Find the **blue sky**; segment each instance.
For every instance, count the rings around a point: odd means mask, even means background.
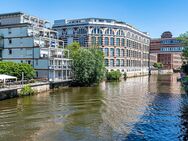
[[[150,32],[149,33],[151,37],[159,37],[163,31],[167,31],[168,30],[172,32],[174,36],[178,36],[181,33],[188,31],[188,0],[0,0],[0,13],[13,12],[18,11],[22,11],[32,15],[38,16],[42,18],[47,19],[52,22],[55,19],[61,19],[68,18],[66,19],[77,18],[94,17],[107,18],[119,20],[126,22],[136,27],[142,31]]]

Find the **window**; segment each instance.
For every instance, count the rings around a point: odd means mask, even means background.
[[[120,38],[116,38],[116,46],[120,46]]]
[[[112,59],[110,59],[110,66],[114,66],[114,60]]]
[[[110,40],[110,45],[113,46],[114,46],[114,38],[111,37]]]
[[[116,50],[116,56],[119,57],[120,57],[120,49],[118,47]]]
[[[124,57],[125,56],[125,52],[124,49],[121,49],[121,56]]]
[[[31,62],[32,61],[28,60],[28,64],[31,64]]]
[[[12,49],[9,49],[9,55],[12,54]]]
[[[96,45],[96,37],[92,37],[92,45]]]
[[[121,46],[124,47],[125,45],[125,39],[122,38],[121,41]]]
[[[109,38],[107,37],[105,37],[105,45],[108,46],[109,44]]]
[[[36,64],[38,67],[38,59],[36,59]]]
[[[114,55],[114,49],[112,47],[110,50],[110,56],[113,57]]]
[[[80,46],[83,46],[84,48],[85,44],[85,38],[84,37],[80,37],[79,40]]]
[[[121,61],[121,65],[122,67],[125,66],[125,63],[123,59]]]
[[[98,45],[101,46],[102,46],[102,37],[98,37]]]
[[[8,34],[9,34],[13,33],[11,32],[11,28],[8,28]]]
[[[120,60],[118,58],[116,61],[116,66],[120,66]]]
[[[78,29],[77,34],[86,34],[87,32],[87,30],[83,28],[79,28],[81,29]]]
[[[105,48],[105,56],[108,56],[109,52],[109,49],[107,48]]]
[[[114,35],[114,33],[112,29],[108,29],[105,31],[105,35]]]
[[[105,59],[105,66],[108,66],[109,64],[108,59]]]
[[[8,39],[10,45],[11,43],[12,45],[12,39]]]
[[[94,28],[92,31],[92,34],[98,34],[102,35],[102,30],[98,28]]]

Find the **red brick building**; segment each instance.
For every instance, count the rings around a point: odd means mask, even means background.
[[[182,61],[181,56],[183,48],[180,41],[175,37],[172,37],[172,33],[168,31],[166,32],[164,32],[161,36],[161,38],[156,39],[152,39],[150,45],[150,53],[152,54],[156,54],[157,56],[157,62],[161,62],[164,66],[164,69],[176,69],[182,66]]]

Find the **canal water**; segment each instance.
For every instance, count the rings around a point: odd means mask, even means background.
[[[177,80],[178,74],[170,75],[149,76],[126,79],[128,80],[120,82],[101,83],[100,86],[94,87],[70,88],[66,88],[59,90],[38,95],[21,98],[17,98],[3,101],[0,101],[0,141],[78,141],[143,141],[167,141],[188,140],[188,97],[182,89],[180,84]]]

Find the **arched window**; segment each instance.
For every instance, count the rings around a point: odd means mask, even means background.
[[[116,56],[119,57],[120,57],[120,49],[118,47],[116,50]]]
[[[116,66],[120,66],[120,60],[118,58],[116,61]]]
[[[107,48],[105,48],[104,53],[105,51],[105,56],[108,56],[109,52],[109,49]]]
[[[109,38],[107,37],[105,37],[105,45],[108,46],[109,44]]]
[[[110,59],[110,66],[114,66],[114,59]]]
[[[109,66],[109,62],[108,59],[105,59],[105,66]]]
[[[116,38],[116,46],[120,46],[120,38]]]
[[[121,36],[125,36],[125,34],[123,30],[121,30]]]
[[[112,36],[110,39],[110,45],[113,46],[114,46],[114,38]]]
[[[124,47],[125,45],[125,39],[123,37],[121,40],[121,46]]]
[[[121,65],[122,67],[125,66],[125,62],[122,58],[121,60]]]
[[[116,34],[118,36],[122,35],[121,34],[121,31],[119,29]]]
[[[105,32],[106,35],[114,35],[114,31],[111,29],[107,29]]]
[[[114,55],[114,49],[112,47],[110,50],[110,56],[113,57]]]
[[[97,34],[102,35],[102,30],[99,28],[94,28],[91,33],[93,34]]]
[[[125,56],[125,52],[124,49],[121,49],[121,56],[124,57]]]

